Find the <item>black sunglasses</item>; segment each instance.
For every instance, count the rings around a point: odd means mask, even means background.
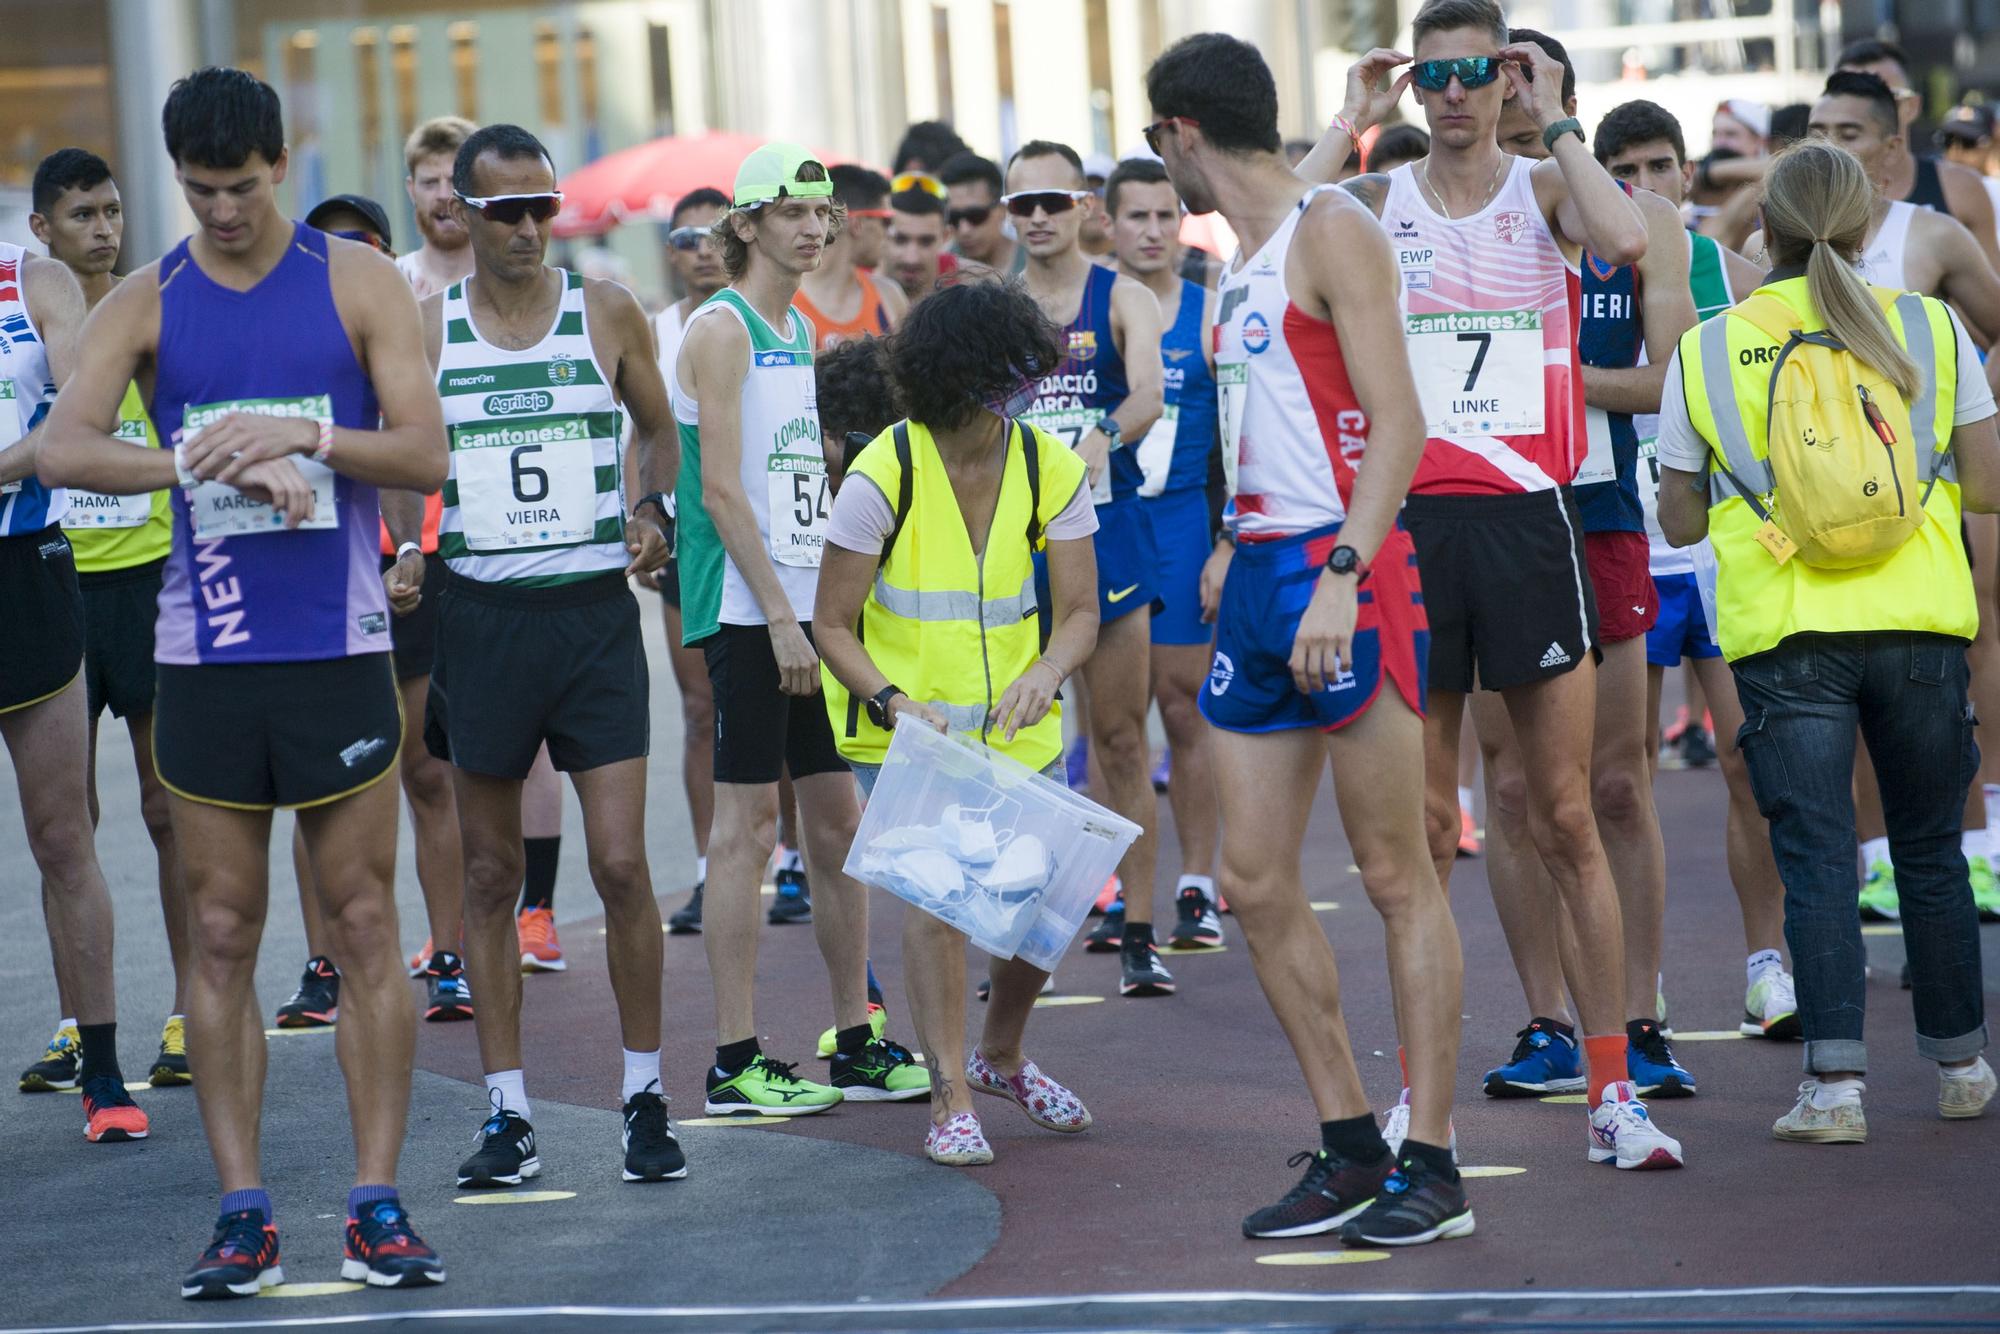
[[[563,201],[563,195],[559,192],[547,193],[506,195],[482,198],[469,196],[455,192],[458,200],[467,207],[474,210],[487,220],[505,225],[516,225],[527,215],[539,222],[550,220],[559,212]]]
[[[1039,209],[1051,217],[1069,211],[1082,201],[1093,197],[1090,190],[1043,190],[1021,192],[1005,195],[999,201],[1014,217],[1029,218]]]
[[[1198,127],[1199,123],[1196,119],[1184,116],[1169,116],[1143,127],[1142,136],[1148,148],[1156,157],[1160,155],[1159,136],[1166,128],[1178,124],[1182,124],[1192,127]]]
[[[1415,62],[1412,67],[1412,80],[1418,87],[1431,91],[1444,91],[1453,76],[1468,90],[1485,86],[1500,77],[1503,60],[1497,56],[1475,56]]]
[[[961,225],[978,226],[983,225],[990,217],[994,209],[993,205],[953,208],[947,210],[947,219],[949,225],[955,228]]]

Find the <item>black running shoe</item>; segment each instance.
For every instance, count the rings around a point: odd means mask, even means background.
[[[181,1283],[180,1294],[185,1299],[203,1300],[256,1296],[260,1290],[283,1283],[277,1232],[260,1211],[246,1210],[220,1216],[211,1242]]]
[[[375,1287],[400,1288],[427,1287],[444,1283],[446,1272],[438,1255],[415,1233],[400,1202],[387,1200],[364,1206],[359,1217],[352,1217],[347,1221],[341,1279],[362,1282]]]
[[[877,1039],[864,1045],[860,1051],[852,1054],[836,1052],[831,1058],[829,1084],[842,1093],[844,1102],[882,1102],[911,1101],[928,1097],[931,1091],[928,1073],[907,1048],[891,1040]]]
[[[330,960],[322,956],[315,956],[308,961],[298,989],[277,1011],[276,1024],[283,1028],[305,1028],[331,1026],[337,1022],[340,976]]]
[[[1163,966],[1156,948],[1149,942],[1128,941],[1121,948],[1122,973],[1120,987],[1121,997],[1146,997],[1172,995],[1176,989],[1174,978]]]
[[[1205,892],[1196,885],[1186,885],[1177,894],[1177,921],[1169,939],[1169,948],[1191,950],[1218,948],[1223,944],[1223,936],[1218,915],[1213,902]]]
[[[1449,1180],[1413,1155],[1407,1158],[1385,1179],[1373,1203],[1339,1229],[1342,1243],[1352,1246],[1408,1246],[1473,1234],[1474,1218],[1463,1189],[1462,1178],[1455,1170]]]
[[[802,924],[812,922],[812,911],[808,881],[804,869],[782,869],[776,873],[776,896],[768,914],[769,924]]]
[[[474,1019],[473,1005],[462,958],[455,953],[439,951],[434,953],[424,972],[427,986],[427,1004],[423,1018],[432,1022],[447,1022]]]
[[[1697,722],[1691,722],[1681,736],[1679,747],[1684,764],[1689,768],[1701,768],[1714,764],[1718,756],[1707,730]]]
[[[25,1093],[69,1090],[78,1086],[80,1067],[80,1035],[75,1025],[66,1025],[58,1030],[46,1045],[41,1058],[21,1072],[18,1089]]]
[[[538,1175],[542,1167],[536,1152],[534,1131],[530,1123],[514,1111],[496,1108],[477,1133],[479,1148],[458,1168],[456,1181],[459,1187],[492,1188],[519,1185],[523,1180]]]
[[[623,1108],[624,1180],[628,1182],[654,1182],[683,1179],[687,1176],[686,1160],[669,1118],[667,1100],[658,1092],[659,1084],[655,1081],[626,1101]]]
[[[1125,915],[1122,894],[1101,917],[1098,923],[1085,938],[1085,951],[1092,953],[1106,953],[1118,951],[1122,946]]]
[[[1251,1238],[1286,1238],[1331,1232],[1357,1216],[1373,1202],[1397,1164],[1385,1146],[1381,1158],[1371,1165],[1356,1164],[1322,1149],[1297,1153],[1287,1161],[1290,1168],[1309,1163],[1301,1181],[1276,1204],[1257,1211],[1243,1221],[1244,1236]]]
[[[669,917],[667,925],[669,934],[700,934],[702,930],[702,917],[705,880],[694,885],[688,902]]]

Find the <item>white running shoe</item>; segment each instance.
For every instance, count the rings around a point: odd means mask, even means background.
[[[1409,1091],[1406,1087],[1399,1096],[1398,1102],[1384,1114],[1382,1134],[1392,1156],[1399,1161],[1401,1148],[1408,1135],[1410,1122]],[[1455,1166],[1459,1162],[1455,1128],[1455,1124],[1449,1124],[1449,1146]]]
[[[1946,1075],[1940,1068],[1938,1106],[1940,1115],[1948,1119],[1968,1119],[1980,1116],[2000,1088],[2000,1082],[1991,1066],[1981,1056],[1975,1064],[1971,1078],[1957,1078]]]
[[[1856,1079],[1850,1086],[1829,1092],[1817,1077],[1807,1079],[1799,1085],[1798,1101],[1792,1110],[1773,1124],[1773,1136],[1785,1141],[1803,1143],[1864,1143],[1868,1135],[1861,1097],[1866,1085]]]
[[[1763,1037],[1775,1040],[1790,1040],[1801,1036],[1794,979],[1780,967],[1761,968],[1747,988],[1744,1019],[1739,1025],[1739,1032],[1747,1036]]]
[[[1617,1080],[1604,1086],[1599,1104],[1590,1114],[1588,1160],[1593,1163],[1614,1162],[1620,1170],[1658,1170],[1678,1168],[1685,1164],[1681,1143],[1664,1134],[1650,1119],[1650,1114],[1631,1083]]]

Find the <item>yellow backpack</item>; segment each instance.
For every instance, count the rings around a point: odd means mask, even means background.
[[[1921,486],[1909,406],[1894,385],[1855,355],[1829,331],[1801,332],[1796,314],[1775,296],[1759,295],[1745,301],[1730,313],[1745,319],[1779,344],[1768,382],[1768,460],[1776,488],[1770,509],[1725,467],[1721,471],[1760,517],[1779,528],[1805,564],[1821,568],[1854,568],[1882,561],[1903,545],[1922,526],[1930,485]],[[1882,289],[1870,289],[1885,310],[1902,294]]]

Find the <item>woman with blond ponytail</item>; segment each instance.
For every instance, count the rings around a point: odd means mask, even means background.
[[[1717,637],[1734,673],[1746,720],[1739,739],[1785,887],[1785,933],[1794,964],[1807,1075],[1794,1107],[1772,1126],[1776,1138],[1809,1144],[1863,1141],[1865,961],[1856,906],[1853,785],[1857,730],[1865,734],[1884,794],[1911,963],[1918,1052],[1938,1065],[1938,1113],[1949,1119],[1978,1117],[1996,1094],[1996,1075],[1981,1055],[1986,1041],[1976,908],[1960,843],[1960,813],[1977,764],[1965,653],[1979,619],[1960,531],[1961,509],[2000,509],[2000,450],[1995,403],[1968,335],[1942,301],[1868,285],[1854,269],[1868,233],[1875,192],[1859,160],[1835,144],[1814,138],[1775,159],[1761,204],[1772,271],[1758,292],[1685,335],[1667,372],[1658,443],[1661,530],[1678,546],[1710,538],[1715,556]],[[1907,533],[1879,554],[1842,565],[1825,560],[1799,517],[1812,504],[1860,496],[1885,505]]]

